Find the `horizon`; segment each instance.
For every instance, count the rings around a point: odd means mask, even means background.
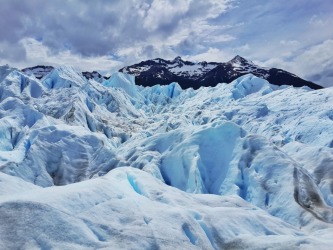
[[[120,72],[126,74],[132,74],[130,73],[125,73],[121,70],[128,67],[136,66],[134,65],[139,65],[142,63],[146,63],[150,61],[161,60],[165,61],[169,63],[173,63],[175,61],[180,60],[185,63],[189,63],[202,64],[200,63],[216,64],[220,65],[221,64],[226,64],[230,63],[236,59],[239,58],[242,60],[244,60],[250,64],[252,64],[257,67],[263,69],[272,69],[275,67],[271,67],[271,68],[259,65],[250,60],[239,55],[236,55],[231,59],[225,62],[208,61],[200,61],[196,60],[192,61],[185,60],[180,56],[176,56],[175,58],[171,59],[166,59],[158,57],[139,62],[135,64],[126,66],[122,68],[116,70],[112,72],[105,72],[97,70],[92,69],[88,70],[81,70],[73,65],[69,65],[63,64],[51,66],[52,65],[36,65],[24,68],[17,70],[24,71],[28,69],[31,70],[41,67],[50,67],[53,69],[51,70],[64,66],[73,68],[73,70],[77,72],[81,72],[82,74],[87,73],[92,73],[96,72],[102,76],[100,77],[109,78],[114,74],[118,72]],[[325,88],[325,86],[321,86],[321,85],[314,82],[309,81],[307,82],[314,83],[314,84]],[[286,71],[288,73],[297,77],[300,77],[290,72]],[[257,76],[255,73],[251,72],[247,74],[251,74]],[[277,68],[276,69],[284,71],[286,70]],[[6,67],[11,67],[11,66],[7,64]],[[305,79],[299,78],[306,81],[308,81]],[[274,83],[270,82],[272,84],[276,84],[278,83]]]
[[[107,71],[99,70],[95,69],[81,70],[73,65],[68,64],[50,65],[52,64],[47,65],[40,64],[36,65],[32,65],[22,68],[18,68],[19,70],[23,70],[28,68],[41,67],[48,67],[50,66],[54,68],[62,66],[68,66],[73,67],[76,71],[87,72],[97,72],[101,74],[103,76],[107,76],[119,71],[121,69],[127,66],[132,66],[130,65],[125,65],[125,66],[115,70],[111,72]],[[188,61],[189,60],[184,60],[181,56],[177,56],[174,58],[168,59],[157,57],[134,63],[137,64],[145,61],[152,60],[161,59],[170,61],[174,60],[179,57],[184,61]],[[226,63],[230,61],[239,56],[240,57],[246,59],[246,60],[251,62],[251,60],[243,57],[239,55],[237,55],[230,59],[231,60],[221,62],[215,61],[206,61],[204,62],[211,63]],[[198,63],[203,62],[205,61],[194,60],[189,62],[191,62]],[[263,68],[266,66],[257,65]],[[11,65],[7,64],[9,67],[13,67]]]
[[[181,56],[177,56],[173,58],[164,58],[158,57],[152,58],[134,63],[135,64],[151,60],[163,59],[162,60],[172,61],[178,58],[179,57],[182,61],[198,63],[202,62],[213,63],[226,63],[232,60],[237,57],[240,57],[246,59],[246,60],[251,62],[251,60],[244,57],[240,55],[235,55],[234,57],[229,60],[225,61],[208,61],[192,60],[194,61],[184,60]],[[60,64],[55,66],[51,65],[46,65],[40,64],[38,65],[32,65],[22,68],[17,68],[20,70],[27,69],[25,68],[41,67],[45,66],[46,67],[50,66],[55,68],[55,67],[64,65],[65,66],[70,66],[76,68],[75,66],[68,64]],[[90,69],[90,71],[81,71],[84,72],[91,72],[95,71],[101,73],[101,72],[95,69]],[[123,68],[122,66],[121,68],[115,70],[113,73],[118,71]],[[130,65],[126,65],[123,67],[132,66]],[[10,66],[12,65],[7,64]],[[262,65],[257,65],[260,66]],[[264,67],[266,66],[261,66]],[[80,71],[79,69],[78,71]]]

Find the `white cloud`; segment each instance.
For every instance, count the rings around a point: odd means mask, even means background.
[[[153,31],[162,26],[174,25],[175,18],[181,20],[183,15],[189,10],[189,6],[190,2],[189,0],[178,1],[160,0],[154,0],[151,5],[143,22],[143,26],[149,31]]]
[[[248,43],[247,43],[243,45],[235,48],[232,50],[236,52],[236,54],[240,54],[245,52],[246,51],[250,50],[250,47]]]
[[[143,23],[144,27],[151,32],[153,31],[147,39],[139,44],[140,47],[144,47],[148,45],[154,46],[156,52],[161,52],[156,56],[163,57],[174,55],[187,54],[191,49],[191,54],[195,54],[202,51],[205,44],[217,43],[231,41],[235,39],[232,35],[221,33],[222,26],[210,24],[209,19],[214,18],[226,11],[231,4],[231,1],[225,0],[216,1],[214,0],[188,0],[184,1],[166,0],[156,0],[152,2]],[[168,33],[167,37],[166,35],[162,40],[159,35],[161,31],[163,33],[167,31]]]
[[[228,34],[220,34],[222,35],[213,36],[204,38],[204,40],[205,42],[216,43],[228,42],[232,41],[236,39],[235,37]]]
[[[26,62],[28,62],[30,66],[41,65],[50,65],[54,66],[63,65],[70,65],[81,71],[87,71],[98,70],[102,72],[112,72],[118,70],[122,65],[122,63],[111,58],[107,56],[85,57],[75,54],[68,50],[62,51],[58,53],[52,53],[52,51],[40,42],[32,38],[25,38],[20,41],[26,51]],[[23,62],[17,63],[13,62],[14,67],[22,68],[28,66]],[[5,64],[4,62],[1,63]]]
[[[302,52],[298,52],[293,54],[293,58],[289,60],[287,58],[279,57],[272,58],[262,63],[267,66],[281,68],[296,74],[301,77],[319,84],[323,86],[333,86],[333,40],[329,39],[319,44],[311,46]]]
[[[182,55],[191,49],[193,54],[202,53],[203,47],[210,46],[210,41],[204,39],[211,37],[215,43],[233,40],[233,36],[221,31],[225,25],[211,25],[210,19],[215,18],[223,13],[232,5],[232,1],[228,0],[132,0],[125,1],[119,0],[110,1],[106,0],[86,1],[75,0],[67,1],[53,1],[46,3],[41,0],[35,0],[30,3],[11,0],[2,0],[0,11],[3,21],[7,25],[0,25],[1,34],[0,45],[1,51],[1,43],[8,45],[4,52],[0,54],[1,58],[18,64],[24,61],[24,53],[18,53],[18,57],[13,58],[14,53],[6,53],[6,51],[14,51],[19,48],[24,51],[21,41],[31,37],[42,42],[38,45],[48,48],[47,56],[40,51],[32,56],[33,45],[29,45],[29,54],[25,61],[30,65],[37,61],[45,62],[46,58],[57,59],[53,55],[57,55],[57,58],[66,58],[66,63],[69,59],[66,54],[74,55],[73,64],[77,64],[76,59],[82,61],[86,58],[90,61],[100,57],[103,62],[100,66],[104,64],[104,55],[112,54],[125,57],[118,59],[125,63],[136,60],[143,60],[150,56],[167,57],[175,55]],[[131,50],[133,54],[127,53]]]
[[[300,42],[296,40],[282,40],[281,39],[280,44],[287,46],[299,46],[300,44]]]
[[[210,62],[214,61],[219,62],[225,62],[230,60],[235,56],[227,52],[221,50],[217,48],[209,48],[206,52],[192,56],[186,56],[183,58],[187,60],[198,61],[206,61]]]
[[[309,22],[311,25],[320,26],[324,26],[329,23],[329,19],[320,17],[316,14],[314,15],[310,18]]]

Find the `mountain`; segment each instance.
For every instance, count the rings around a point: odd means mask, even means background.
[[[228,62],[224,63],[208,62],[202,62],[196,63],[182,60],[180,56],[171,61],[158,58],[151,60],[143,61],[137,64],[125,67],[119,70],[121,72],[131,74],[136,77],[136,83],[143,86],[151,86],[155,84],[165,85],[171,82],[178,82],[183,89],[193,87],[191,88],[197,89],[202,86],[216,86],[217,84],[222,82],[229,83],[241,76],[250,73],[256,76],[267,80],[271,83],[279,86],[284,85],[290,85],[296,87],[308,86],[313,89],[319,89],[323,87],[302,79],[293,74],[283,70],[275,68],[266,68],[256,65],[251,61],[238,55]]]
[[[22,72],[29,75],[29,74],[33,74],[37,79],[41,79],[51,72],[54,68],[55,67],[49,66],[41,65],[37,65],[39,66],[29,67],[22,69]],[[90,72],[86,71],[81,74],[87,79],[93,79],[98,80],[104,77],[99,73],[96,71],[94,71]],[[105,78],[106,80],[106,77]]]
[[[50,66],[38,65],[36,66],[22,69],[22,73],[23,72],[27,74],[33,74],[37,79],[41,79],[42,78],[46,75],[50,73],[54,68],[55,67]]]
[[[97,80],[102,78],[103,76],[99,73],[96,71],[89,72],[85,71],[87,72],[82,72],[82,74],[85,78],[89,80],[89,79],[93,79]]]
[[[230,83],[196,89],[183,89],[176,83],[146,87],[136,85],[135,76],[117,72],[108,79],[88,79],[69,66],[56,67],[41,79],[8,66],[2,66],[0,73],[0,249],[246,249],[330,249],[333,243],[333,110],[333,88],[314,90],[289,86],[278,86],[251,74],[243,75]]]

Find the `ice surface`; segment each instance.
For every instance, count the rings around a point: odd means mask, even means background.
[[[43,78],[42,81],[46,87],[50,89],[65,88],[70,88],[75,86],[80,87],[84,86],[87,80],[83,77],[81,73],[77,73],[74,68],[67,66],[61,66],[57,68],[56,68]]]
[[[120,88],[124,90],[129,96],[134,97],[138,97],[138,93],[136,85],[135,86],[134,76],[126,74],[125,74],[118,72],[113,73],[111,76],[108,80],[105,80],[102,84],[107,87],[111,87]]]
[[[269,83],[263,79],[258,78],[253,76],[246,75],[241,77],[240,77],[231,83],[234,87],[233,91],[232,92],[234,98],[236,99],[243,98],[248,95],[258,92],[261,90],[265,90],[262,93],[263,95],[271,92],[272,90]]]
[[[240,247],[245,248],[261,245],[277,249],[287,246],[291,248],[302,246],[309,248],[322,244],[322,239],[326,240],[325,245],[333,244],[332,239],[326,238],[333,229],[323,229],[320,235],[313,236],[292,226],[235,196],[225,196],[188,194],[172,187],[167,186],[150,175],[142,171],[131,168],[118,168],[103,177],[62,187],[53,187],[2,197],[0,205],[0,233],[0,240],[2,248],[38,248],[85,249],[94,248],[151,249],[155,248],[166,249],[220,249]]]
[[[78,248],[181,249],[284,249],[286,245],[291,248],[312,249],[316,247],[327,249],[332,245],[333,201],[333,108],[333,88],[312,91],[306,88],[278,87],[249,74],[237,79],[229,84],[222,83],[214,87],[182,90],[177,83],[146,88],[135,85],[133,76],[117,73],[102,83],[86,79],[69,66],[56,68],[41,80],[4,65],[0,71],[0,248],[49,248],[72,249]]]

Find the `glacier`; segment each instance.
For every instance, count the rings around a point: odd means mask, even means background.
[[[250,74],[241,77],[228,84],[220,82],[217,86],[183,90],[177,83],[147,87],[137,86],[133,76],[117,72],[108,79],[87,79],[70,66],[60,66],[39,79],[33,74],[2,65],[0,72],[0,249],[98,249],[102,248],[139,249],[306,249],[317,247],[328,249],[332,246],[333,218],[333,88],[314,90],[305,87],[277,86]]]

